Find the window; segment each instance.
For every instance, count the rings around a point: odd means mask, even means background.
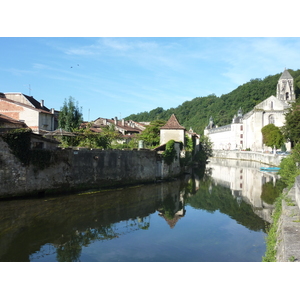
[[[240,128],[241,132],[243,129],[243,125],[241,125]]]
[[[286,92],[286,100],[290,99],[289,98],[289,94],[290,93]]]
[[[270,115],[268,119],[269,119],[269,124],[274,124],[275,123],[274,116],[275,115]]]
[[[243,134],[240,134],[240,138],[243,138]]]

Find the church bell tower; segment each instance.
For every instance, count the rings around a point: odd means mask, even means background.
[[[294,85],[293,78],[288,71],[286,68],[279,79],[277,86],[277,92],[276,97],[280,100],[284,101],[287,103],[291,102],[295,100]]]

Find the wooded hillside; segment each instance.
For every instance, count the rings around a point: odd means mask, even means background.
[[[243,84],[231,92],[218,97],[214,94],[203,97],[197,97],[178,106],[178,107],[165,110],[161,107],[157,107],[149,112],[142,112],[137,114],[133,114],[125,118],[127,120],[133,120],[138,122],[147,121],[151,121],[159,119],[167,121],[174,112],[180,124],[184,126],[188,131],[190,127],[196,132],[202,134],[205,127],[208,123],[210,116],[212,116],[216,125],[221,126],[231,123],[234,115],[237,114],[238,109],[241,107],[244,114],[250,111],[259,103],[272,95],[276,96],[276,89],[278,80],[282,73],[278,74],[268,76],[263,79],[251,79],[250,82]],[[290,74],[293,76],[294,80],[296,98],[300,96],[300,69],[295,71],[289,69]]]

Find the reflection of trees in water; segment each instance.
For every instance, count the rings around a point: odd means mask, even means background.
[[[168,194],[161,202],[159,206],[158,211],[162,214],[168,219],[170,220],[174,218],[176,213],[183,208],[183,206],[182,202],[180,202],[178,197],[174,197],[172,194]]]
[[[62,262],[74,262],[78,261],[82,251],[82,247],[87,247],[91,242],[96,241],[110,240],[118,237],[118,235],[111,226],[102,226],[104,227],[96,228],[92,229],[92,228],[87,229],[83,232],[76,231],[73,235],[72,234],[67,242],[63,244],[58,246],[56,251],[57,253],[57,261]]]
[[[254,231],[258,231],[262,230],[265,231],[266,223],[265,221],[255,214],[250,204],[243,201],[237,201],[233,196],[230,189],[219,185],[214,185],[213,180],[206,177],[204,182],[202,181],[199,189],[196,194],[186,199],[186,203],[196,209],[202,209],[208,212],[212,213],[218,210],[222,213],[226,214],[237,221],[240,224]]]
[[[69,236],[68,241],[64,243],[57,246],[56,253],[57,261],[62,262],[76,262],[80,261],[81,251],[82,253],[82,247],[86,247],[93,242],[98,241],[105,241],[114,239],[119,237],[124,234],[141,229],[146,230],[149,228],[150,224],[149,218],[138,218],[137,219],[125,221],[125,225],[122,225],[123,222],[116,224],[112,224],[107,226],[103,226],[96,228],[89,228],[82,232],[79,232],[77,229],[73,234]]]
[[[278,179],[277,181],[276,179],[275,187],[273,181],[267,182],[263,184],[262,188],[261,199],[266,203],[271,205],[274,204],[275,201],[277,197],[281,194],[283,190],[287,185],[280,179]]]

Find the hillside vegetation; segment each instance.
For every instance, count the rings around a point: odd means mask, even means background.
[[[268,76],[263,79],[252,79],[247,83],[240,86],[231,92],[218,97],[214,94],[203,97],[197,97],[189,101],[186,101],[177,107],[165,110],[161,107],[157,107],[149,112],[142,112],[137,114],[133,114],[125,118],[127,120],[133,120],[139,122],[147,122],[155,120],[163,120],[167,121],[174,112],[180,124],[184,126],[187,130],[191,127],[196,132],[202,134],[205,127],[208,123],[210,116],[212,116],[216,125],[221,126],[231,123],[233,117],[237,112],[239,108],[242,108],[244,114],[250,111],[259,103],[272,95],[276,96],[276,89],[278,80],[282,73],[278,74]],[[296,96],[297,98],[300,94],[300,70],[292,71],[294,70],[289,69],[290,74],[293,76]]]

